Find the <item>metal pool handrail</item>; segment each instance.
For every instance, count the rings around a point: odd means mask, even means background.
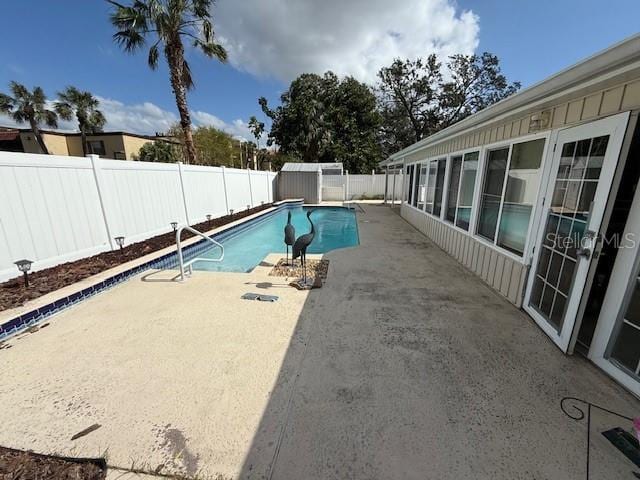
[[[224,258],[224,246],[201,232],[189,226],[183,226],[176,231],[176,238],[177,252],[180,271],[179,277],[182,282],[185,278],[185,269],[187,270],[189,275],[191,275],[193,271],[192,264],[197,261],[214,262],[221,262]],[[216,247],[221,248],[221,257],[214,259],[197,257],[185,263],[183,258],[181,240],[181,235],[184,230],[186,230],[204,239]]]

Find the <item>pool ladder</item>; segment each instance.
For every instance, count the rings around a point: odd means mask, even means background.
[[[179,281],[184,281],[187,274],[190,275],[193,273],[193,269],[192,265],[197,261],[208,262],[221,262],[224,258],[224,246],[201,232],[189,226],[183,226],[176,231],[176,238],[177,252],[180,272],[179,277]],[[185,262],[183,257],[181,239],[181,235],[184,230],[186,230],[202,238],[221,250],[221,254],[219,258],[213,258],[215,259],[198,257]]]

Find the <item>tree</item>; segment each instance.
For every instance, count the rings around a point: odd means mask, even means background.
[[[191,41],[192,45],[207,56],[225,62],[228,54],[221,45],[215,42],[210,12],[214,0],[132,0],[131,5],[124,5],[112,0],[106,0],[116,8],[112,13],[110,19],[117,31],[114,35],[115,42],[128,53],[132,53],[142,48],[150,38],[153,42],[148,53],[148,65],[154,71],[158,65],[161,47],[170,72],[170,80],[180,118],[180,124],[183,131],[187,163],[196,163],[196,154],[191,127],[191,120],[187,102],[187,90],[193,88],[194,84],[189,66],[185,58],[184,40]]]
[[[498,57],[489,53],[479,55],[454,55],[449,57],[444,68],[435,55],[431,55],[425,59],[407,60],[395,59],[391,66],[382,68],[378,74],[377,90],[380,110],[383,117],[383,126],[380,131],[380,144],[386,155],[401,149],[459,121],[516,92],[520,87],[519,82],[509,83],[501,72]]]
[[[168,142],[162,141],[153,141],[145,144],[141,147],[135,160],[150,162],[175,163],[181,159],[181,153],[178,146]]]
[[[202,165],[219,166],[233,166],[234,162],[234,153],[239,152],[238,147],[234,148],[237,143],[230,135],[211,126],[201,126],[196,129],[193,134],[194,141],[197,154],[197,163]]]
[[[256,143],[259,149],[260,144],[260,140],[265,129],[265,125],[263,122],[259,122],[255,116],[251,116],[248,125],[249,129],[253,135],[256,139]]]
[[[58,92],[58,101],[56,101],[54,107],[60,118],[70,121],[75,115],[81,135],[82,146],[84,155],[90,153],[87,142],[86,135],[101,132],[107,120],[99,109],[99,100],[87,91],[81,91],[75,87],[69,86],[62,92]]]
[[[369,87],[350,77],[340,80],[333,72],[328,72],[321,76],[314,74],[303,74],[293,81],[288,90],[281,95],[281,105],[274,109],[269,108],[266,99],[260,98],[259,103],[263,111],[273,121],[267,144],[271,145],[275,143],[279,145],[283,156],[298,158],[305,162],[342,162],[351,173],[367,172],[376,165],[381,156],[376,136],[381,124],[381,118],[377,109],[375,96]]]
[[[33,91],[29,91],[27,87],[12,80],[9,85],[10,95],[0,93],[0,112],[8,115],[17,123],[22,124],[28,122],[36,140],[41,149],[44,154],[49,154],[48,150],[39,129],[39,125],[43,123],[51,128],[57,128],[57,116],[55,112],[46,107],[47,100],[42,87],[34,87]]]

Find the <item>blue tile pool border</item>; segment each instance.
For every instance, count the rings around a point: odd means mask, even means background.
[[[175,250],[107,278],[80,291],[58,299],[48,304],[21,314],[4,322],[0,326],[0,341],[3,341],[29,328],[37,325],[50,317],[67,309],[89,298],[113,287],[145,271],[153,269],[169,269],[177,267],[178,263],[176,250]],[[224,227],[210,237],[219,241],[231,237],[267,220],[281,210],[295,208],[303,206],[303,201],[288,202],[284,201],[270,211],[237,224]],[[185,261],[192,259],[211,248],[210,243],[203,239],[183,248],[183,254]]]

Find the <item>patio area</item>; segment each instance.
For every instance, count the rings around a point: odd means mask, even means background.
[[[539,478],[565,480],[584,479],[586,424],[572,421],[559,410],[562,396],[577,396],[630,416],[640,413],[640,402],[585,359],[563,355],[525,313],[516,309],[386,206],[364,203],[357,214],[361,246],[327,253],[329,276],[323,288],[306,293],[287,287],[285,279],[269,276],[266,264],[247,274],[197,272],[184,284],[168,283],[166,272],[141,275],[52,318],[46,328],[8,341],[12,348],[0,350],[3,392],[0,413],[0,445],[77,456],[107,456],[108,465],[204,478],[335,479],[492,479]],[[632,478],[634,466],[599,433],[621,424],[615,417],[594,413],[592,437],[592,479]],[[238,297],[249,290],[280,296],[277,303],[249,302]],[[98,429],[72,442],[71,436],[96,423]],[[123,471],[112,470],[109,478],[122,478]]]

